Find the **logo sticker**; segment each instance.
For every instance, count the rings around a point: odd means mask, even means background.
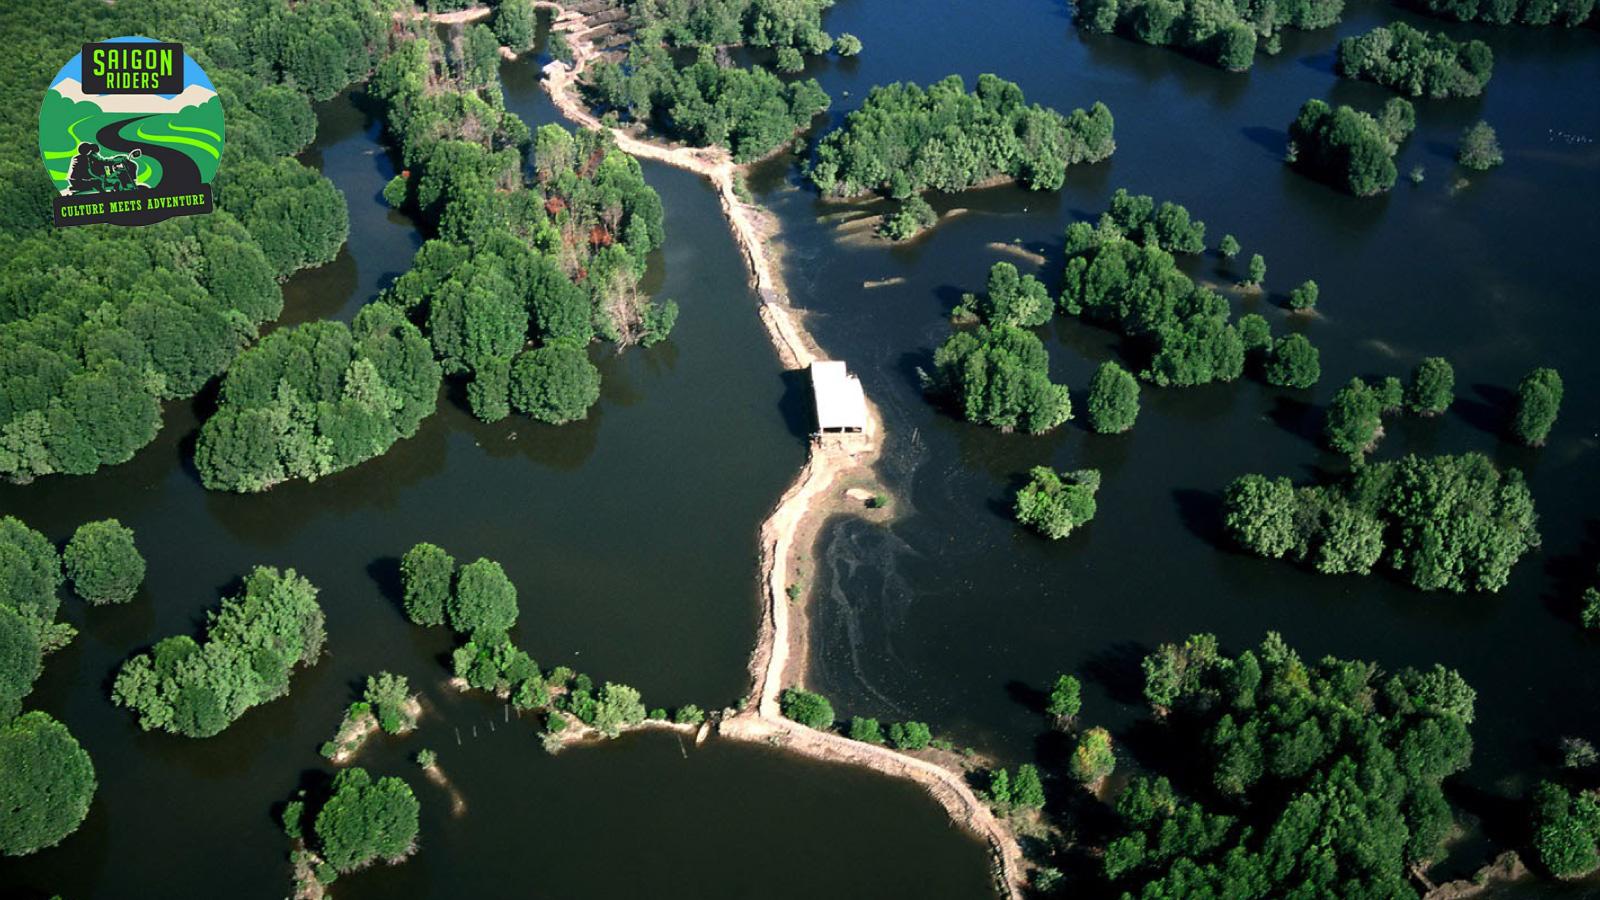
[[[40,113],[39,139],[42,158],[60,196],[54,200],[54,223],[59,227],[99,223],[126,225],[152,224],[176,216],[210,213],[213,208],[211,187],[223,150],[224,127],[221,100],[203,69],[184,53],[181,45],[135,36],[84,44],[82,51],[59,70],[45,94]]]

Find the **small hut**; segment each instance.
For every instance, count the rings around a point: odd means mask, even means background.
[[[814,396],[818,436],[838,434],[863,434],[867,428],[868,417],[863,388],[858,378],[848,373],[845,363],[841,361],[814,361],[809,368]]]

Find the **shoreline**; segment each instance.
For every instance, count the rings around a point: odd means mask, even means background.
[[[1025,881],[1023,854],[1015,835],[967,785],[962,773],[884,747],[801,726],[782,717],[778,697],[785,685],[802,685],[809,652],[807,629],[792,622],[804,614],[790,609],[788,594],[798,553],[809,557],[823,520],[846,510],[828,502],[846,480],[877,485],[875,466],[884,431],[877,408],[869,400],[867,432],[856,447],[812,443],[805,465],[759,529],[763,613],[749,662],[753,691],[741,710],[720,720],[716,731],[727,738],[778,746],[814,759],[863,766],[889,776],[909,779],[926,789],[953,820],[989,844],[1000,895],[1019,900]],[[622,151],[696,173],[712,182],[725,218],[749,270],[749,282],[760,298],[758,313],[785,370],[798,370],[826,357],[789,305],[786,287],[766,243],[776,232],[776,222],[762,206],[741,201],[735,191],[735,177],[744,171],[724,148],[668,147],[602,124],[577,95],[577,80],[595,53],[592,43],[582,37],[585,17],[553,0],[536,0],[535,7],[554,10],[551,32],[565,34],[574,61],[545,71],[542,82],[555,107],[570,121],[583,127],[608,131]],[[810,602],[809,589],[800,588],[795,604],[803,610]]]

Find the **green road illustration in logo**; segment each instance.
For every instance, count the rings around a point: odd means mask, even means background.
[[[141,37],[122,37],[89,44],[61,68],[45,93],[40,112],[39,140],[42,158],[60,196],[55,199],[55,225],[66,226],[96,223],[138,225],[155,223],[174,216],[208,213],[213,209],[211,187],[223,150],[224,129],[221,101],[205,72],[174,43],[164,43]]]

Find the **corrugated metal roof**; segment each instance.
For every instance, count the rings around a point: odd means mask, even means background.
[[[810,367],[818,425],[821,430],[837,429],[866,430],[867,412],[863,389],[858,378],[848,373],[844,361],[814,361]]]

